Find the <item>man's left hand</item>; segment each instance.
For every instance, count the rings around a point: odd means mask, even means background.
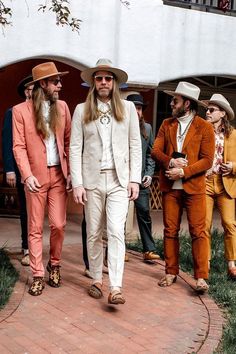
[[[143,186],[146,188],[150,186],[152,181],[152,177],[147,175],[143,177],[142,182]]]
[[[232,172],[233,166],[232,162],[225,162],[227,163],[222,163],[221,166],[222,175],[224,176],[228,175]]]
[[[129,181],[128,188],[128,194],[129,200],[136,200],[138,198],[139,194],[139,185],[138,183],[130,182]]]
[[[173,181],[181,179],[183,177],[182,174],[182,169],[178,168],[172,168],[170,169],[165,172],[165,176],[170,180],[175,180]]]

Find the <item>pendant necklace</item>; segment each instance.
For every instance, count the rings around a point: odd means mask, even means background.
[[[177,139],[180,143],[181,142],[184,140],[185,136],[186,132],[187,134],[188,127],[189,129],[191,122],[192,124],[193,117],[187,125],[183,132],[181,134],[181,125],[179,121],[179,125]]]
[[[98,114],[100,122],[100,123],[107,127],[109,124],[111,120],[111,109],[110,107],[107,111],[103,112],[102,111],[98,109]]]

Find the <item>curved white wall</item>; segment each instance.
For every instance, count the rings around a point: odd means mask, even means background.
[[[235,59],[236,55],[236,18],[232,17],[173,7],[164,6],[161,0],[130,0],[131,6],[129,10],[120,4],[120,0],[71,0],[71,9],[74,15],[82,20],[80,35],[74,33],[67,27],[62,28],[55,25],[55,16],[51,14],[38,12],[38,1],[28,0],[29,10],[27,9],[26,2],[14,0],[12,2],[5,0],[13,8],[13,26],[5,28],[5,35],[0,34],[0,46],[1,50],[0,67],[26,59],[35,57],[56,58],[80,69],[86,66],[93,66],[99,57],[108,57],[117,65],[128,72],[130,82],[156,86],[160,82],[182,77],[200,75],[236,75]]]

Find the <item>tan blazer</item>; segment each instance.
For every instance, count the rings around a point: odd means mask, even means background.
[[[183,168],[185,176],[182,180],[184,192],[185,191],[190,194],[198,194],[205,193],[205,171],[211,167],[213,162],[215,147],[215,140],[213,128],[211,124],[198,116],[195,116],[187,133],[183,144],[182,153],[185,153],[189,165]],[[177,150],[177,137],[178,121],[174,118],[164,120],[160,128],[153,147],[152,154],[153,159],[159,162],[160,166],[160,190],[166,192],[171,191],[173,183],[165,175],[165,171],[168,169],[170,161],[172,157],[172,153]]]
[[[224,161],[225,163],[231,161],[233,164],[233,168],[232,173],[226,176],[223,176],[223,184],[226,191],[228,195],[232,198],[236,198],[236,132],[235,128],[227,139],[225,136],[224,143]]]
[[[82,185],[88,189],[94,189],[96,187],[100,172],[102,156],[102,141],[100,127],[100,123],[96,120],[86,124],[83,123],[84,103],[77,105],[73,115],[70,148],[70,168],[73,188]],[[133,103],[123,100],[125,107],[125,119],[121,122],[117,122],[114,118],[112,121],[112,145],[115,167],[120,184],[126,188],[129,182],[141,183],[141,171],[142,159],[141,142],[139,124],[137,113]]]
[[[13,107],[13,151],[23,182],[30,176],[35,176],[38,180],[40,184],[44,184],[46,182],[47,172],[47,164],[46,147],[42,136],[36,131],[35,120],[32,101],[27,101]],[[69,141],[70,137],[71,117],[67,104],[63,101],[58,101],[59,108],[61,116],[61,127],[56,132],[56,138],[62,170],[64,177],[67,178],[68,172]]]

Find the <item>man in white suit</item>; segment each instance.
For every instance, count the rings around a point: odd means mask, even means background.
[[[121,291],[124,265],[125,251],[124,230],[129,200],[134,200],[138,197],[141,180],[141,172],[142,156],[139,123],[134,103],[120,99],[119,85],[126,82],[128,77],[124,71],[113,66],[109,59],[99,59],[95,67],[84,70],[81,74],[81,78],[91,86],[85,103],[79,104],[76,108],[73,116],[70,149],[70,163],[74,201],[84,205],[87,225],[87,241],[90,270],[93,280],[88,292],[90,296],[98,299],[103,296],[102,287],[103,250],[102,234],[104,225],[103,221],[106,216],[108,244],[108,263],[110,286],[110,292],[108,298],[108,304],[125,304],[125,299]]]

